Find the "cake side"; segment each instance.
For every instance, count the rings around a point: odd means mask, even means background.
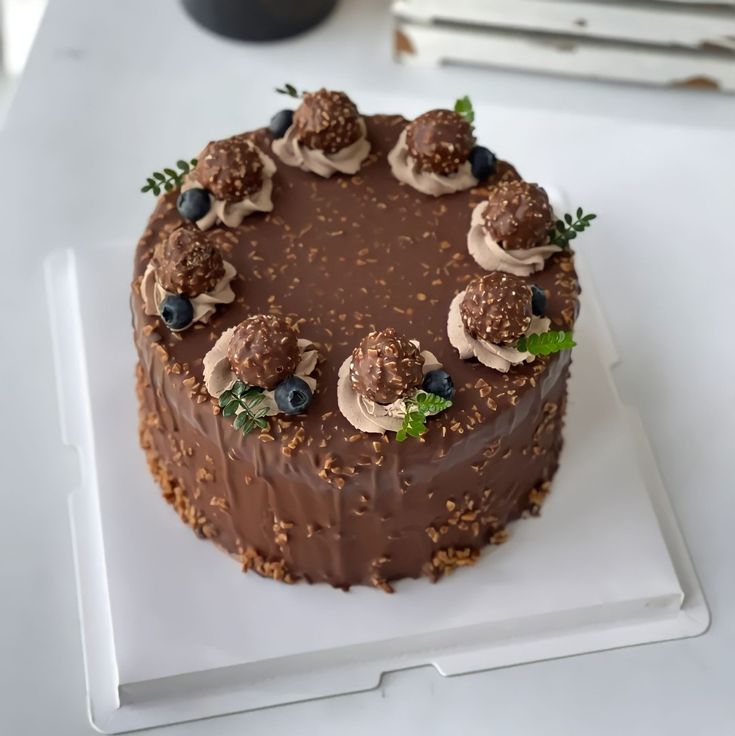
[[[445,337],[448,303],[481,270],[467,254],[466,237],[471,211],[503,177],[518,177],[508,164],[499,163],[497,178],[470,190],[431,199],[395,181],[385,161],[406,121],[397,115],[365,118],[372,150],[358,175],[321,181],[297,169],[278,166],[273,178],[274,213],[253,215],[236,228],[214,228],[209,235],[239,273],[232,285],[236,301],[182,336],[168,331],[143,310],[139,284],[156,245],[181,222],[173,195],[162,196],[138,247],[132,300],[136,346],[140,360],[138,372],[142,441],[155,475],[184,518],[198,531],[241,559],[244,567],[284,580],[324,581],[343,588],[362,583],[386,587],[391,580],[425,574],[431,577],[473,560],[485,544],[504,540],[504,526],[527,510],[538,510],[558,463],[570,354],[567,350],[499,373],[472,361],[461,361]],[[308,415],[270,418],[267,429],[245,436],[236,432],[204,389],[202,359],[222,331],[249,315],[263,311],[287,315],[304,335],[318,344],[324,358],[317,369],[319,386]],[[339,414],[336,397],[337,370],[361,334],[391,324],[434,352],[454,380],[457,390],[452,409],[432,419],[428,433],[415,442],[397,443],[394,436],[359,433]],[[576,315],[578,287],[571,252],[555,253],[532,281],[547,293],[547,315],[556,329],[571,329]],[[269,150],[266,131],[245,135]]]
[[[152,365],[153,382],[149,382],[142,364],[138,367],[137,382],[140,404],[141,442],[154,475],[168,500],[199,536],[213,540],[247,568],[289,583],[301,579],[346,588],[359,583],[387,587],[392,580],[423,575],[436,579],[454,567],[473,563],[483,545],[504,543],[506,525],[526,512],[537,513],[550,487],[561,449],[569,361],[561,361],[543,382],[541,390],[528,396],[528,416],[506,433],[487,425],[476,432],[472,439],[415,474],[402,467],[396,455],[383,463],[360,469],[360,483],[347,483],[341,490],[327,483],[315,483],[309,471],[300,479],[286,473],[257,474],[269,462],[268,443],[254,446],[252,461],[232,460],[223,450],[217,416],[208,411],[200,416],[203,431],[196,431],[186,419],[171,421],[171,409],[163,410],[152,386],[165,370],[163,363]],[[331,467],[337,477],[351,477],[350,469]]]

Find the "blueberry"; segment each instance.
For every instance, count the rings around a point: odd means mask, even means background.
[[[422,386],[423,390],[429,393],[437,395],[446,400],[451,400],[455,394],[455,390],[453,382],[449,374],[445,370],[438,369],[429,372],[425,375]]]
[[[203,217],[209,212],[211,205],[209,191],[199,188],[193,188],[185,191],[180,194],[177,200],[177,208],[180,215],[186,219],[193,221],[197,221]]]
[[[278,112],[272,117],[268,128],[273,138],[278,139],[283,137],[288,129],[291,125],[294,114],[292,110],[285,109]]]
[[[545,316],[547,301],[545,293],[538,285],[531,285],[532,297],[532,311],[533,315],[541,317]]]
[[[159,314],[168,328],[173,331],[179,331],[187,328],[193,322],[194,311],[191,302],[186,296],[180,295],[167,295],[159,305]]]
[[[309,407],[313,396],[312,391],[306,382],[302,379],[296,376],[292,376],[279,383],[275,390],[274,395],[277,406],[279,410],[286,414],[298,414],[304,412]]]
[[[496,155],[486,148],[481,146],[475,146],[470,153],[469,160],[471,164],[472,175],[479,181],[485,180],[495,172],[496,162]]]

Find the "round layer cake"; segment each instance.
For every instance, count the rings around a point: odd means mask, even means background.
[[[238,225],[218,219],[205,227],[206,243],[195,264],[177,261],[176,247],[198,239],[195,230],[169,238],[175,229],[195,227],[177,211],[178,190],[161,195],[136,252],[132,299],[141,439],[151,471],[167,500],[198,536],[212,540],[248,569],[281,581],[325,582],[344,589],[361,583],[391,590],[391,580],[425,575],[434,580],[455,568],[473,563],[484,546],[504,542],[508,522],[540,509],[558,465],[571,352],[567,350],[515,364],[504,372],[460,355],[447,337],[449,306],[473,278],[487,273],[467,250],[472,211],[504,183],[521,179],[511,164],[497,160],[487,178],[461,190],[432,197],[396,177],[388,158],[409,122],[397,114],[361,117],[369,149],[356,174],[318,175],[273,155],[273,134],[266,128],[237,136],[237,141],[256,145],[272,162],[272,211],[249,211]],[[254,315],[277,315],[318,351],[313,398],[305,413],[268,415],[247,433],[235,427],[205,383],[205,358],[225,332]],[[339,371],[368,333],[392,329],[431,353],[455,385],[451,407],[427,420],[425,433],[400,441],[396,433],[360,431],[342,414],[338,400]],[[215,304],[202,319],[183,331],[167,328],[162,317],[146,309],[144,277],[156,255],[175,266],[164,272],[170,283],[190,273],[189,283],[213,285],[229,267],[234,300]],[[553,330],[570,330],[577,314],[578,284],[570,249],[554,249],[539,271],[522,279],[541,288],[546,298],[545,313]],[[225,177],[223,192],[256,197],[242,189],[248,178]],[[222,169],[216,167],[210,181],[223,184]]]

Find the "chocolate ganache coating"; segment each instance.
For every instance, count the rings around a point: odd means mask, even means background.
[[[236,328],[228,349],[228,358],[235,374],[246,384],[272,391],[282,380],[294,374],[299,361],[299,352],[296,333],[281,316],[269,314],[258,314],[245,319]]]
[[[344,92],[321,89],[313,93],[305,93],[301,103],[294,113],[293,122],[298,138],[305,147],[323,151],[328,154],[337,152],[358,140],[361,134],[358,109]]]
[[[222,255],[218,249],[199,228],[189,225],[183,225],[175,230],[166,238],[158,243],[153,254],[153,263],[158,281],[166,291],[193,297],[212,290],[224,275],[224,265]]]
[[[456,173],[467,160],[475,142],[472,126],[459,114],[453,111],[444,109],[436,109],[424,113],[411,122],[406,129],[406,141],[410,156],[415,160],[419,170],[445,175]]]
[[[473,338],[499,345],[509,345],[514,343],[528,330],[532,316],[532,293],[525,280],[515,275],[498,271],[495,271],[475,278],[469,282],[463,299],[460,304],[460,313],[466,329]]]
[[[132,300],[142,447],[164,498],[199,537],[212,540],[239,562],[239,567],[281,581],[323,582],[343,588],[359,584],[389,589],[392,580],[423,575],[433,579],[474,561],[483,547],[504,541],[510,521],[539,510],[558,464],[571,352],[565,351],[514,366],[504,374],[474,361],[462,360],[446,338],[448,304],[478,271],[465,246],[470,214],[502,180],[519,176],[510,163],[499,160],[496,172],[482,186],[443,197],[440,203],[396,181],[386,159],[408,122],[398,114],[364,117],[372,150],[369,164],[356,176],[324,179],[280,163],[273,179],[275,212],[253,214],[237,228],[214,227],[206,233],[240,274],[232,283],[236,301],[217,310],[208,325],[175,335],[161,329],[160,318],[146,314],[139,284],[155,247],[185,221],[175,208],[176,192],[166,193],[158,200],[135,254]],[[205,388],[202,360],[224,330],[259,312],[276,312],[320,348],[319,387],[307,414],[269,418],[267,428],[245,435],[235,429]],[[337,398],[338,371],[364,334],[388,324],[432,351],[456,384],[453,407],[430,419],[425,435],[398,443],[393,433],[382,435],[359,432],[340,414]],[[555,329],[572,329],[576,317],[578,288],[571,248],[552,255],[532,280],[547,294],[546,314]],[[267,130],[244,134],[265,149],[271,140]],[[231,585],[250,583],[238,580],[238,566],[232,565]],[[491,553],[481,564],[495,564]]]
[[[407,395],[411,390],[421,385],[423,376],[422,369],[424,362],[419,350],[409,339],[391,327],[381,331],[374,331],[365,336],[353,351],[350,366],[350,379],[354,390],[369,400],[382,404],[388,404]]]
[[[545,190],[536,184],[520,180],[511,180],[504,182],[490,192],[484,214],[485,228],[494,240],[507,250],[526,249],[540,245],[546,241],[548,232],[554,222],[554,216]]]
[[[258,148],[244,136],[234,136],[227,139],[210,142],[200,154],[192,174],[193,179],[213,194],[216,199],[232,202],[240,201],[261,189],[263,182],[263,163]]]

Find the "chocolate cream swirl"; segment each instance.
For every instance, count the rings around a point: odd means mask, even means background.
[[[215,198],[213,194],[209,193],[210,203],[210,209],[203,217],[196,221],[196,225],[202,230],[207,230],[219,222],[228,227],[238,227],[246,217],[255,212],[271,212],[273,208],[272,195],[273,185],[272,178],[276,171],[276,163],[268,156],[258,149],[263,166],[263,182],[260,189],[239,201],[231,202]],[[195,180],[188,175],[181,188],[181,192],[196,188],[204,188]]]
[[[484,218],[484,213],[488,203],[483,201],[473,209],[470,227],[467,236],[467,245],[469,253],[482,268],[488,271],[493,271],[497,270],[524,277],[543,269],[547,258],[562,249],[557,245],[546,244],[530,248],[507,250],[494,240],[485,227]]]
[[[217,398],[225,391],[231,388],[239,380],[233,370],[228,357],[228,349],[235,332],[236,327],[231,327],[223,332],[213,346],[203,358],[203,371],[205,387],[212,397]],[[294,375],[301,378],[314,393],[317,387],[317,381],[312,375],[316,368],[319,358],[319,353],[316,347],[310,340],[298,338],[299,360]],[[259,408],[267,408],[267,416],[274,416],[282,412],[276,404],[275,395],[275,390],[263,390],[264,398]]]
[[[395,178],[422,193],[436,197],[476,187],[479,181],[472,175],[471,166],[469,161],[462,164],[457,172],[450,175],[444,175],[420,170],[417,164],[410,155],[406,141],[406,129],[404,128],[400,135],[396,144],[388,155],[388,161]]]
[[[406,400],[414,396],[420,389],[412,390],[408,396],[400,398],[389,404],[380,404],[364,397],[355,391],[350,380],[350,365],[352,358],[350,354],[339,368],[337,388],[338,407],[343,416],[357,429],[364,432],[373,433],[397,432],[401,429],[406,412]],[[436,356],[427,349],[420,352],[424,360],[422,368],[423,375],[443,367]],[[411,340],[413,344],[420,349],[418,341]]]
[[[272,149],[275,155],[286,165],[300,168],[304,171],[314,173],[324,178],[328,178],[337,173],[353,175],[359,171],[362,163],[369,154],[371,146],[367,138],[367,128],[363,118],[359,118],[357,123],[360,130],[360,137],[354,142],[334,153],[327,153],[323,151],[306,147],[299,139],[295,126],[291,125],[282,138],[274,140],[272,144]]]
[[[513,347],[505,345],[497,345],[484,340],[473,338],[466,329],[461,316],[460,306],[465,295],[464,290],[455,296],[450,305],[447,326],[449,342],[458,351],[460,358],[465,359],[476,358],[484,365],[504,373],[508,371],[511,366],[525,362],[533,362],[535,356],[528,352],[520,351]],[[549,318],[533,316],[525,335],[549,332],[550,322]]]
[[[206,323],[214,313],[218,304],[228,304],[234,301],[235,295],[231,287],[231,282],[237,274],[235,267],[227,261],[223,261],[224,269],[224,274],[212,290],[189,298],[194,312],[192,323],[197,322]],[[145,314],[152,316],[159,316],[159,306],[166,296],[174,296],[172,292],[165,290],[158,280],[153,264],[149,263],[144,272],[141,284],[141,293],[144,305]]]

